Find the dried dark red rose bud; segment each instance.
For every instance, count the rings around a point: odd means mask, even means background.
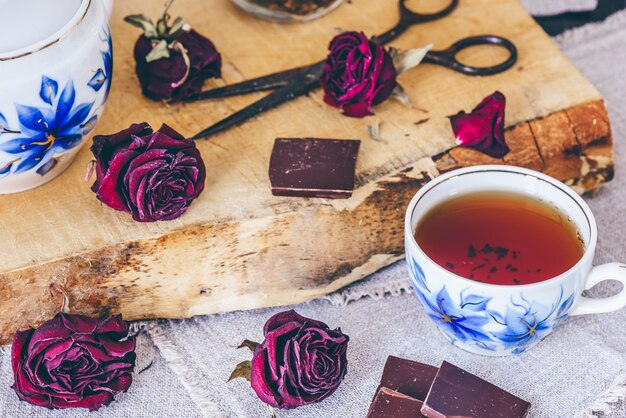
[[[14,338],[11,355],[12,365],[15,382],[13,387],[20,399],[32,404],[52,409],[79,408],[97,409],[112,402],[117,394],[127,391],[132,382],[132,373],[135,366],[135,338],[129,335],[129,326],[119,315],[103,320],[77,315],[59,313],[52,319],[46,322],[38,328],[17,332]]]
[[[96,181],[92,188],[98,199],[111,208],[131,213],[136,221],[149,222],[175,219],[185,213],[191,203],[203,191],[206,177],[206,169],[200,153],[197,149],[194,140],[185,138],[165,124],[155,133],[147,123],[133,125],[129,128],[113,135],[98,136],[94,137],[91,149],[95,158]]]
[[[346,355],[349,339],[340,329],[331,330],[325,323],[304,317],[292,310],[277,314],[268,320],[264,329],[265,341],[256,347],[251,364],[251,385],[261,400],[270,405],[282,409],[291,409],[324,400],[338,389],[347,372],[347,359]]]
[[[137,40],[134,51],[134,56],[136,63],[136,70],[142,89],[143,94],[147,97],[155,100],[168,99],[178,100],[195,95],[201,91],[203,83],[206,79],[221,76],[221,57],[213,43],[208,39],[190,28],[181,18],[177,18],[171,23],[168,9],[174,1],[170,1],[162,17],[158,20],[156,26],[150,19],[143,15],[132,15],[125,18],[127,22],[142,29],[145,33]]]
[[[479,151],[495,158],[501,158],[509,152],[509,148],[505,142],[504,129],[506,98],[501,92],[497,91],[487,97],[468,114],[462,111],[455,115],[449,117],[455,137],[460,146],[473,148]]]
[[[397,73],[392,57],[382,45],[370,40],[361,32],[346,32],[336,36],[331,42],[323,73],[321,77],[321,82],[324,92],[324,101],[331,106],[341,109],[346,115],[354,117],[363,117],[372,114],[372,106],[382,102],[390,97],[397,85],[396,79]]]

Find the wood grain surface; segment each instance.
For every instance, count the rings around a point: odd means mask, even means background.
[[[50,318],[61,302],[49,296],[48,287],[54,281],[67,289],[73,313],[101,315],[121,312],[126,319],[177,317],[296,303],[331,292],[362,278],[403,256],[403,215],[410,198],[429,178],[458,167],[487,163],[515,164],[541,170],[566,182],[582,193],[613,177],[613,164],[610,124],[601,97],[594,87],[580,74],[515,0],[461,0],[459,8],[446,19],[413,27],[392,45],[401,50],[432,43],[440,50],[466,35],[495,34],[510,38],[519,48],[520,60],[512,70],[496,76],[481,78],[464,76],[440,67],[425,64],[402,75],[399,79],[416,106],[413,110],[391,100],[377,107],[375,116],[362,119],[347,118],[324,104],[319,91],[199,144],[208,172],[206,190],[180,220],[151,224],[134,223],[128,214],[116,212],[98,202],[84,180],[85,167],[92,156],[86,146],[69,169],[56,180],[33,191],[0,197],[0,226],[3,250],[0,254],[0,343],[8,343],[14,331]],[[381,33],[395,24],[398,17],[396,1],[352,0],[321,20],[295,26],[259,21],[236,8],[229,0],[178,0],[171,13],[184,16],[194,28],[212,39],[223,55],[223,80],[208,81],[208,88],[319,60],[337,29],[360,29],[369,34]],[[113,87],[106,111],[95,133],[114,133],[135,122],[149,121],[156,129],[163,122],[190,136],[263,95],[259,94],[216,101],[171,106],[142,98],[134,72],[132,48],[139,32],[121,21],[124,15],[141,12],[157,17],[163,5],[161,0],[117,1],[112,20],[115,65]],[[351,200],[333,200],[272,197],[269,186],[268,164],[274,137],[361,138],[362,144],[357,167],[357,187]],[[507,96],[507,140],[513,152],[498,161],[472,150],[457,148],[446,116],[472,107],[497,88]],[[469,64],[487,65],[505,57],[501,50],[477,46],[458,55]],[[445,1],[409,1],[418,11],[436,11]],[[366,125],[380,121],[382,141],[374,141],[366,134]]]

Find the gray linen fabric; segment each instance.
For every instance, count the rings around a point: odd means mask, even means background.
[[[529,13],[536,16],[547,16],[556,15],[568,12],[578,12],[595,10],[598,4],[598,0],[520,0],[521,2]]]
[[[313,417],[363,417],[371,399],[387,355],[393,354],[437,365],[445,359],[498,384],[533,403],[531,417],[574,418],[583,416],[626,417],[625,403],[618,401],[626,391],[626,310],[609,314],[572,318],[540,344],[523,355],[505,358],[488,358],[468,354],[448,344],[421,310],[416,299],[411,293],[404,262],[400,262],[341,292],[320,300],[294,307],[302,314],[320,319],[335,327],[340,327],[352,338],[349,351],[349,372],[345,382],[333,396],[320,404],[280,414],[282,418]],[[144,335],[140,336],[138,371],[154,361],[152,367],[137,376],[129,393],[118,396],[118,401],[94,414],[78,411],[53,412],[19,402],[10,387],[12,382],[9,351],[0,349],[0,417],[93,417],[198,417],[266,417],[270,413],[254,395],[248,384],[242,380],[225,383],[231,370],[238,362],[250,358],[250,353],[235,347],[245,338],[261,340],[263,322],[279,309],[266,309],[176,321],[147,322]],[[614,131],[618,171],[616,179],[600,191],[595,199],[588,200],[598,219],[600,235],[597,262],[626,261],[626,177],[619,168],[626,165],[626,114],[626,12],[621,12],[602,24],[586,26],[556,39],[568,56],[602,92],[607,101]],[[616,291],[616,286],[607,284],[593,289],[592,296],[606,295]],[[148,335],[160,351],[163,359],[149,341]]]

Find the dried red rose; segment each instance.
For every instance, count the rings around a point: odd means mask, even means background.
[[[142,15],[132,15],[125,18],[127,22],[144,29],[144,34],[137,40],[134,51],[134,56],[136,63],[136,70],[144,95],[154,100],[167,99],[179,100],[200,93],[204,80],[221,76],[221,57],[213,43],[209,39],[190,29],[181,18],[177,18],[170,25],[170,17],[166,10],[155,26],[150,19]]]
[[[96,181],[92,187],[98,199],[111,208],[131,213],[136,221],[149,222],[175,219],[185,213],[191,203],[204,189],[206,174],[205,165],[193,139],[187,139],[165,124],[155,133],[147,123],[133,125],[129,128],[113,135],[99,136],[94,137],[91,149],[95,158]]]
[[[251,386],[262,401],[274,407],[285,409],[290,409],[321,401],[334,393],[347,373],[347,360],[346,355],[349,339],[340,329],[331,330],[325,323],[304,317],[292,310],[277,314],[268,320],[264,329],[265,341],[256,347],[251,365]]]
[[[510,151],[505,141],[504,132],[504,125],[506,98],[501,92],[497,91],[486,98],[468,114],[462,111],[456,115],[449,117],[455,137],[460,146],[473,148],[495,158],[500,158],[504,156]]]
[[[78,315],[60,313],[36,329],[16,333],[12,348],[12,366],[15,382],[13,387],[19,398],[34,405],[55,409],[74,408],[87,408],[93,411],[111,403],[117,394],[127,391],[132,382],[132,374],[135,364],[135,338],[128,336],[129,326],[119,315],[101,321],[96,319]]]
[[[397,73],[392,56],[379,44],[370,40],[361,32],[347,32],[336,36],[330,43],[329,52],[321,78],[321,82],[324,92],[324,101],[331,106],[341,109],[346,115],[354,117],[363,117],[372,114],[372,106],[382,102],[390,97],[397,85],[396,79]]]

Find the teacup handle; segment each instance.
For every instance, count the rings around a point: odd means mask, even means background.
[[[621,282],[623,286],[622,290],[618,294],[604,298],[593,298],[581,297],[577,303],[574,309],[569,315],[579,315],[601,313],[612,312],[626,307],[626,265],[619,263],[609,263],[603,265],[597,266],[592,269],[587,279],[585,290],[589,289],[601,282],[607,280],[615,280]]]

